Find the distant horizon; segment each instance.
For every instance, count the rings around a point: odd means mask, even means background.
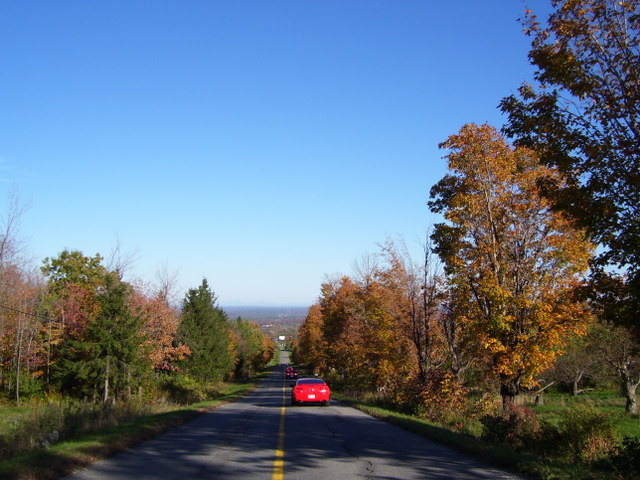
[[[229,318],[241,318],[245,320],[254,321],[263,324],[280,324],[301,323],[307,317],[309,307],[305,306],[219,306],[227,314]]]
[[[262,304],[258,303],[254,304],[237,304],[239,303],[232,304],[228,304],[218,303],[219,307],[224,308],[228,308],[249,309],[254,308],[267,309],[274,308],[272,309],[294,308],[299,309],[308,308],[313,304],[266,304]]]

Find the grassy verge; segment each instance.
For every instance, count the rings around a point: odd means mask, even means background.
[[[257,378],[252,381],[244,383],[225,383],[216,398],[166,412],[142,417],[96,432],[53,445],[49,448],[22,455],[0,463],[0,478],[4,480],[52,480],[68,474],[79,468],[87,466],[125,449],[129,448],[143,441],[148,440],[174,427],[185,423],[203,414],[244,395],[255,387]]]
[[[476,458],[481,461],[527,477],[546,480],[612,480],[619,478],[610,472],[594,472],[585,465],[548,458],[540,455],[520,453],[499,445],[483,441],[476,436],[466,433],[457,432],[419,417],[400,413],[366,402],[351,398],[334,391],[331,395],[336,399],[376,417],[419,435],[450,447],[456,450]]]

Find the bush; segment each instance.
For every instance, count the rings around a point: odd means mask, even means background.
[[[419,402],[421,390],[418,380],[415,375],[399,375],[401,376],[391,378],[387,383],[382,395],[380,404],[385,407],[402,413],[411,414],[417,414],[420,410]]]
[[[573,461],[592,462],[604,457],[612,451],[616,443],[611,420],[605,413],[598,411],[591,407],[578,407],[568,411],[566,417],[560,424],[560,430],[562,438],[559,450],[564,446],[564,450],[568,452]]]
[[[500,396],[492,393],[485,392],[480,396],[473,399],[470,398],[467,402],[467,408],[466,406],[465,416],[478,420],[486,416],[498,416],[502,410],[502,401]]]
[[[481,420],[483,427],[482,438],[488,441],[499,444],[505,445],[516,451],[531,450],[535,449],[540,439],[541,427],[535,414],[532,410],[521,407],[514,407],[507,413],[500,415],[490,415],[484,416]]]
[[[640,438],[634,437],[625,437],[623,441],[614,448],[611,455],[596,464],[600,469],[615,472],[618,479],[625,480],[631,480],[636,479],[640,470]]]
[[[426,417],[432,421],[441,422],[445,421],[452,413],[459,414],[465,412],[466,398],[468,391],[454,373],[448,370],[438,369],[432,369],[429,373],[420,395]]]
[[[204,384],[197,381],[186,375],[171,375],[162,379],[159,386],[159,394],[165,397],[168,402],[179,405],[187,405],[203,401],[214,396],[216,392],[214,388],[209,384]]]
[[[7,388],[1,392],[2,398],[11,401],[16,401],[16,389],[19,385],[19,396],[21,400],[25,400],[40,396],[44,390],[44,383],[41,378],[35,377],[28,373],[21,373],[19,377],[19,382],[16,381],[16,376],[15,372],[10,370],[6,376]]]

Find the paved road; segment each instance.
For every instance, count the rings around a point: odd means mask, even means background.
[[[282,365],[250,395],[234,403],[222,407],[170,432],[68,477],[69,480],[102,480],[127,479],[148,480],[219,479],[282,480],[359,479],[383,480],[396,479],[448,479],[471,480],[520,478],[481,464],[439,445],[373,418],[359,411],[335,402],[329,407],[315,406],[289,407],[289,386],[283,381]]]

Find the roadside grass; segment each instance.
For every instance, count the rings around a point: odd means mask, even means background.
[[[543,454],[516,452],[504,446],[494,444],[481,439],[475,428],[471,427],[465,432],[456,431],[416,416],[400,413],[377,405],[373,402],[360,400],[334,391],[332,397],[376,417],[419,435],[450,447],[484,462],[527,477],[545,480],[612,480],[623,478],[610,471],[597,471],[584,464],[547,457]],[[640,419],[624,416],[624,403],[613,394],[598,394],[589,399],[572,399],[565,395],[558,395],[545,401],[545,405],[534,408],[539,417],[550,422],[560,423],[562,414],[572,407],[591,403],[603,411],[611,414],[612,423],[621,440],[625,435],[640,438]]]
[[[53,445],[48,448],[41,448],[28,453],[11,458],[0,463],[0,478],[4,480],[53,480],[69,474],[78,469],[89,465],[158,435],[172,428],[185,423],[204,413],[211,411],[248,393],[255,387],[257,380],[267,373],[263,373],[246,382],[225,383],[221,385],[215,398],[182,407],[175,407],[168,411],[150,415],[146,415],[95,432],[82,435]],[[29,415],[29,407],[2,409],[0,435],[11,434],[25,414]]]

